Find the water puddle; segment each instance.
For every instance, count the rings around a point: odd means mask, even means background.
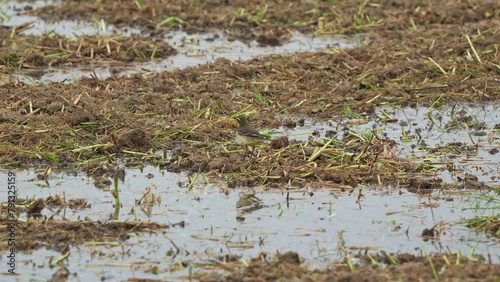
[[[332,261],[367,251],[406,252],[416,254],[452,251],[467,255],[472,252],[486,256],[493,254],[491,258],[495,263],[500,260],[497,242],[481,233],[476,233],[456,223],[462,219],[474,217],[476,213],[475,204],[482,204],[475,194],[438,194],[422,197],[404,190],[381,190],[365,187],[343,192],[326,188],[317,190],[264,191],[257,189],[231,189],[222,184],[195,185],[190,191],[186,187],[187,176],[183,174],[173,174],[147,166],[143,171],[128,168],[124,180],[119,183],[121,207],[117,212],[114,206],[115,200],[111,192],[96,188],[92,179],[81,173],[52,173],[48,180],[49,186],[43,181],[38,180],[35,171],[21,171],[17,173],[17,188],[20,198],[45,197],[65,194],[65,199],[84,198],[92,205],[89,209],[60,211],[44,209],[43,215],[58,220],[69,219],[73,220],[84,219],[107,221],[116,216],[123,221],[139,220],[170,224],[170,228],[154,234],[139,235],[131,233],[129,239],[120,244],[98,245],[86,244],[69,248],[71,253],[66,264],[71,273],[78,273],[71,281],[84,281],[101,279],[122,280],[132,277],[163,279],[171,279],[200,270],[200,266],[193,268],[185,265],[197,263],[208,263],[226,254],[242,255],[246,259],[257,256],[261,251],[273,254],[277,251],[285,252],[292,248],[306,259],[306,264],[313,266],[323,266]],[[48,279],[57,269],[48,268],[50,259],[54,260],[62,255],[57,252],[41,249],[28,253],[18,253],[19,272],[33,279]],[[146,208],[135,204],[143,195],[148,188],[161,197],[161,204]],[[421,235],[425,228],[431,228],[437,225],[441,236],[432,240],[425,240]],[[7,176],[4,170],[0,178],[2,187],[6,187]],[[153,274],[148,270],[158,266],[158,274]],[[6,262],[2,255],[1,263]]]
[[[101,79],[105,79],[113,75],[130,75],[138,73],[156,72],[186,68],[212,62],[220,58],[224,58],[234,61],[243,61],[259,57],[275,54],[289,54],[297,52],[312,52],[330,48],[351,48],[356,45],[355,41],[346,37],[317,37],[307,36],[298,32],[294,32],[294,36],[287,42],[281,46],[273,47],[260,47],[256,41],[253,41],[248,44],[240,41],[228,41],[226,36],[221,32],[215,32],[211,34],[188,34],[182,31],[168,33],[164,40],[177,50],[178,54],[165,59],[143,63],[135,63],[128,66],[120,66],[114,67],[109,65],[61,69],[59,68],[48,68],[45,74],[31,82],[56,81],[61,81],[68,80],[68,82],[84,77],[89,77],[94,74]]]
[[[312,52],[332,48],[340,49],[345,48],[352,48],[358,44],[359,39],[342,36],[324,36],[320,37],[308,36],[298,32],[293,32],[292,38],[282,46],[270,47],[262,47],[255,41],[248,43],[237,41],[229,41],[223,31],[216,31],[200,34],[188,34],[183,31],[173,31],[164,35],[164,40],[177,50],[178,54],[163,60],[159,60],[143,63],[130,63],[125,66],[114,66],[107,64],[95,64],[91,66],[77,67],[48,67],[34,73],[43,73],[37,77],[29,74],[19,74],[18,78],[25,83],[53,82],[62,81],[71,82],[80,78],[95,75],[102,80],[114,75],[129,75],[140,73],[180,69],[212,62],[220,58],[224,58],[234,61],[242,61],[273,54],[289,54],[297,52]],[[22,33],[29,35],[38,35],[49,32],[53,32],[70,37],[86,35],[120,35],[131,36],[132,34],[141,35],[141,31],[133,28],[119,29],[111,25],[100,22],[93,23],[80,21],[65,20],[54,23],[49,23],[30,15],[23,14],[22,10],[36,8],[54,3],[53,1],[38,1],[23,4],[8,0],[2,10],[5,18],[4,25],[13,26],[30,23],[34,26]]]
[[[93,23],[81,21],[67,20],[52,23],[42,20],[36,16],[29,14],[30,11],[50,5],[54,5],[60,3],[60,1],[49,0],[27,1],[19,2],[15,0],[8,0],[0,6],[0,13],[3,19],[2,24],[10,27],[30,24],[31,28],[25,30],[21,34],[30,35],[40,35],[45,33],[52,32],[69,37],[87,35],[112,34],[116,31],[112,25],[108,25],[104,28],[99,22]],[[121,32],[127,32],[124,28]]]
[[[366,120],[361,116],[346,118],[337,118],[328,122],[317,122],[310,120],[305,120],[304,125],[292,129],[280,128],[278,135],[285,135],[292,139],[306,141],[313,133],[315,138],[331,138],[332,132],[336,133],[336,138],[340,140],[351,132],[361,135],[374,131],[381,138],[386,138],[396,141],[396,155],[406,158],[411,158],[428,166],[434,177],[440,178],[447,183],[456,182],[459,176],[462,180],[466,174],[474,174],[484,183],[498,185],[498,180],[500,176],[500,154],[496,153],[500,145],[500,139],[498,135],[498,126],[500,118],[500,108],[498,104],[485,105],[481,106],[464,103],[460,103],[453,106],[445,106],[437,108],[422,107],[408,108],[397,108],[390,106],[376,108],[377,119],[371,120]],[[460,142],[467,147],[460,146]],[[443,149],[448,145],[449,149]]]

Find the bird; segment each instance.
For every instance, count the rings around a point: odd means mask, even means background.
[[[247,122],[245,116],[240,114],[237,118],[239,125],[236,132],[236,136],[238,140],[239,140],[241,144],[252,147],[261,143],[266,140],[270,138],[269,137],[261,134],[252,126]]]

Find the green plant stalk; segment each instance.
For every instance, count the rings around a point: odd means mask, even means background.
[[[443,73],[445,77],[448,77],[447,73],[444,70],[439,64],[430,57],[427,58],[432,62],[430,63],[432,63]]]
[[[433,101],[433,102],[424,113],[426,114],[433,109],[434,106],[440,102],[442,101],[440,100],[444,99],[444,96],[442,95],[440,95],[438,98]]]
[[[308,160],[308,162],[312,162],[313,161],[317,158],[318,158],[321,153],[334,141],[334,138],[331,138],[324,146],[323,144],[322,148],[312,155]]]
[[[158,49],[158,48],[159,47],[155,46],[151,54],[150,59],[150,60],[154,60],[156,53]]]
[[[68,252],[66,253],[57,259],[55,261],[51,262],[50,266],[53,267],[54,267],[60,263],[60,262],[69,257],[70,253],[71,252]]]
[[[350,271],[354,271],[355,270],[355,266],[353,265],[352,261],[349,256],[348,254],[346,257],[346,261],[349,267]]]
[[[196,174],[195,173],[194,177],[193,177],[188,185],[188,191],[193,189],[194,185],[198,182],[198,175]]]
[[[383,252],[384,256],[388,259],[391,265],[395,265],[399,263],[398,262],[397,259],[392,256],[388,253],[387,252]]]
[[[150,154],[139,152],[131,151],[127,150],[123,150],[122,152],[128,154],[142,156],[147,156]]]
[[[474,55],[481,66],[482,66],[482,62],[470,38],[467,34],[466,37],[466,38],[474,54]]]
[[[119,210],[120,208],[120,199],[119,194],[118,181],[118,177],[116,174],[113,179],[114,184],[114,188],[115,204],[115,212],[116,220],[118,217]]]
[[[371,254],[369,254],[367,255],[370,260],[372,264],[372,265],[379,266],[379,263],[375,260],[376,259],[372,257]]]
[[[366,104],[370,104],[372,103],[381,96],[383,95],[381,94],[377,94],[376,96],[371,99],[367,101],[366,100]]]
[[[434,265],[431,257],[427,251],[425,247],[423,247],[427,260],[429,263],[431,267],[433,273],[434,279],[435,281],[439,281],[439,276],[436,269]]]

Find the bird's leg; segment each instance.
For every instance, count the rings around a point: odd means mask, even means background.
[[[246,157],[250,155],[251,153],[249,149],[250,146],[245,145],[245,147],[242,160],[243,162],[246,158]]]
[[[261,149],[260,151],[260,147],[256,153],[258,154],[254,155],[258,158],[260,157]]]
[[[251,156],[255,156],[254,155],[255,146],[250,146],[251,149],[250,154]]]

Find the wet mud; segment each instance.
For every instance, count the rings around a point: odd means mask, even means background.
[[[95,187],[107,187],[111,178],[119,179],[124,166],[154,165],[170,172],[185,172],[191,182],[200,175],[229,189],[244,187],[271,190],[333,188],[343,191],[366,185],[401,188],[422,195],[458,188],[456,184],[435,177],[427,162],[398,154],[398,148],[407,136],[398,140],[380,132],[378,127],[356,133],[352,128],[372,120],[404,126],[407,121],[376,112],[382,106],[443,109],[466,103],[487,105],[496,103],[500,94],[500,4],[496,1],[394,1],[333,3],[329,1],[182,1],[51,1],[41,7],[28,4],[14,13],[39,17],[47,22],[64,20],[91,21],[129,31],[132,35],[88,35],[71,38],[52,32],[35,35],[25,35],[31,24],[0,27],[0,164],[4,168],[82,169],[95,179]],[[139,68],[134,75],[114,75],[103,80],[96,75],[72,81],[28,83],[18,77],[40,77],[50,68],[110,66],[132,66],[136,63],[166,59],[179,52],[168,43],[169,32],[205,33],[220,30],[229,41],[256,42],[261,46],[281,46],[297,31],[314,36],[347,35],[360,38],[355,48],[328,48],[321,51],[271,55],[244,61],[221,59],[197,66],[166,71],[153,71]],[[362,264],[355,270],[344,263],[316,272],[301,266],[300,256],[291,252],[270,259],[263,255],[255,258],[242,269],[240,264],[220,263],[226,274],[214,272],[197,276],[202,281],[221,281],[294,279],[312,281],[346,281],[372,277],[376,282],[391,279],[410,281],[437,279],[431,268],[438,269],[440,279],[450,279],[495,281],[499,275],[498,264],[464,260],[457,264],[455,255],[413,258],[381,269]],[[25,251],[48,246],[63,252],[73,245],[101,238],[123,241],[130,230],[141,232],[162,231],[167,226],[134,222],[51,221],[36,216],[46,207],[57,208],[58,198],[40,199],[21,203],[31,219],[18,225],[26,240],[21,245]],[[486,138],[492,147],[487,148],[491,155],[498,153],[498,124],[482,124],[470,113],[452,111],[453,117],[443,130],[465,128],[472,131],[468,139],[424,149],[430,157],[444,151],[460,156],[475,154],[481,145],[473,138]],[[248,149],[235,141],[236,117],[245,114],[253,126],[272,135],[272,141]],[[323,137],[313,130],[304,141],[287,135],[283,128],[300,128],[306,120],[328,123],[329,129]],[[457,180],[471,190],[499,190],[496,178],[487,184],[469,172]],[[498,239],[499,218],[496,213],[485,230]],[[77,198],[69,208],[92,208]],[[439,117],[429,117],[432,123],[428,130],[438,130]],[[430,227],[422,236],[436,237],[436,231]],[[452,174],[456,167],[449,165],[445,169]],[[418,130],[411,134],[421,142]],[[483,222],[475,222],[470,227],[482,226]]]

